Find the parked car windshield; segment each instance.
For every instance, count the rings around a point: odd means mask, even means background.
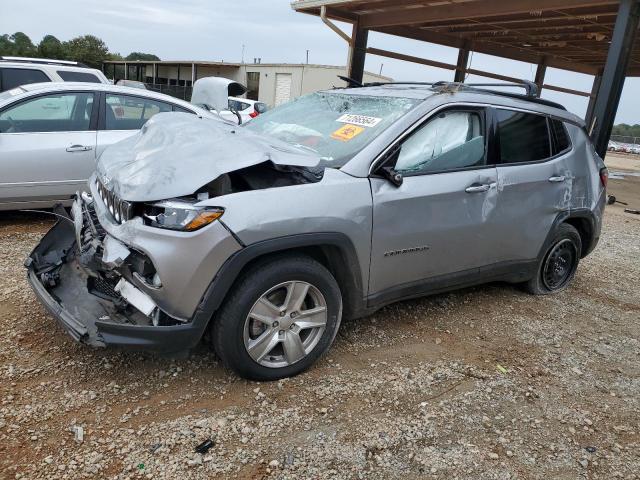
[[[301,97],[262,114],[244,125],[248,130],[275,137],[294,146],[315,152],[322,158],[322,166],[337,168],[341,167],[374,138],[419,103],[418,99],[391,97],[379,97],[338,93],[318,92]]]

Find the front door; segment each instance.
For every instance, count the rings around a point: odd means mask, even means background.
[[[386,179],[374,177],[370,178],[373,198],[373,229],[369,294],[372,303],[418,294],[427,286],[427,280],[440,279],[444,282],[478,271],[479,267],[493,263],[498,255],[495,248],[493,227],[495,220],[494,211],[497,201],[497,171],[488,153],[490,128],[485,109],[458,109],[443,110],[429,119],[404,140],[389,161],[396,171],[403,175],[403,183],[398,188]]]
[[[95,169],[96,123],[97,118],[94,111],[94,93],[84,91],[51,93],[28,99],[7,107],[0,112],[0,203],[45,202],[69,200],[76,191],[85,189],[87,179]]]

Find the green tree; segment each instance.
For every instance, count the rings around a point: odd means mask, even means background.
[[[40,42],[37,48],[39,56],[43,58],[58,59],[66,59],[66,53],[62,43],[53,35],[46,35]]]
[[[9,34],[4,34],[0,36],[0,56],[10,56],[14,55],[14,45],[10,38]]]
[[[159,57],[153,54],[151,54],[140,52],[131,52],[125,59],[125,60],[132,61],[138,60],[145,61],[160,61]]]
[[[37,55],[37,49],[34,45],[31,40],[27,35],[22,32],[16,32],[9,38],[13,42],[14,54],[16,56],[29,57],[33,57]]]
[[[67,59],[81,62],[89,66],[96,68],[101,68],[102,62],[109,57],[109,51],[104,41],[92,35],[83,35],[62,43],[66,53]]]

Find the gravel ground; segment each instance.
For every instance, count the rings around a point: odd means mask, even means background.
[[[72,342],[38,303],[26,284],[22,260],[52,223],[45,217],[9,214],[0,217],[0,478],[292,478],[498,478],[640,478],[640,277],[640,218],[608,206],[602,241],[595,252],[582,262],[572,287],[556,296],[532,297],[509,285],[495,284],[393,305],[365,319],[345,323],[329,355],[306,374],[284,381],[262,384],[244,381],[224,370],[204,345],[187,360],[171,361],[145,355],[91,349]],[[207,438],[215,445],[205,454],[194,453],[194,447]],[[83,427],[83,441],[77,440],[72,428]],[[633,188],[640,194],[640,181]]]

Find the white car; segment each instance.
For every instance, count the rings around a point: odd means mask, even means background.
[[[96,160],[107,146],[133,135],[154,115],[161,112],[182,112],[222,121],[218,116],[185,101],[151,91],[98,83],[81,83],[66,82],[29,84],[0,93],[0,210],[13,210],[25,208],[47,208],[59,203],[70,205],[74,194],[87,188],[87,180],[95,169]]]
[[[220,112],[222,117],[233,121],[237,121],[237,115],[233,112],[237,112],[242,118],[242,123],[245,123],[258,116],[258,115],[267,111],[267,106],[265,103],[244,98],[234,97],[229,97],[229,111]]]
[[[46,82],[81,82],[110,84],[110,82],[100,70],[90,68],[80,63],[71,61],[2,56],[0,60],[0,92],[7,91],[22,85]]]

